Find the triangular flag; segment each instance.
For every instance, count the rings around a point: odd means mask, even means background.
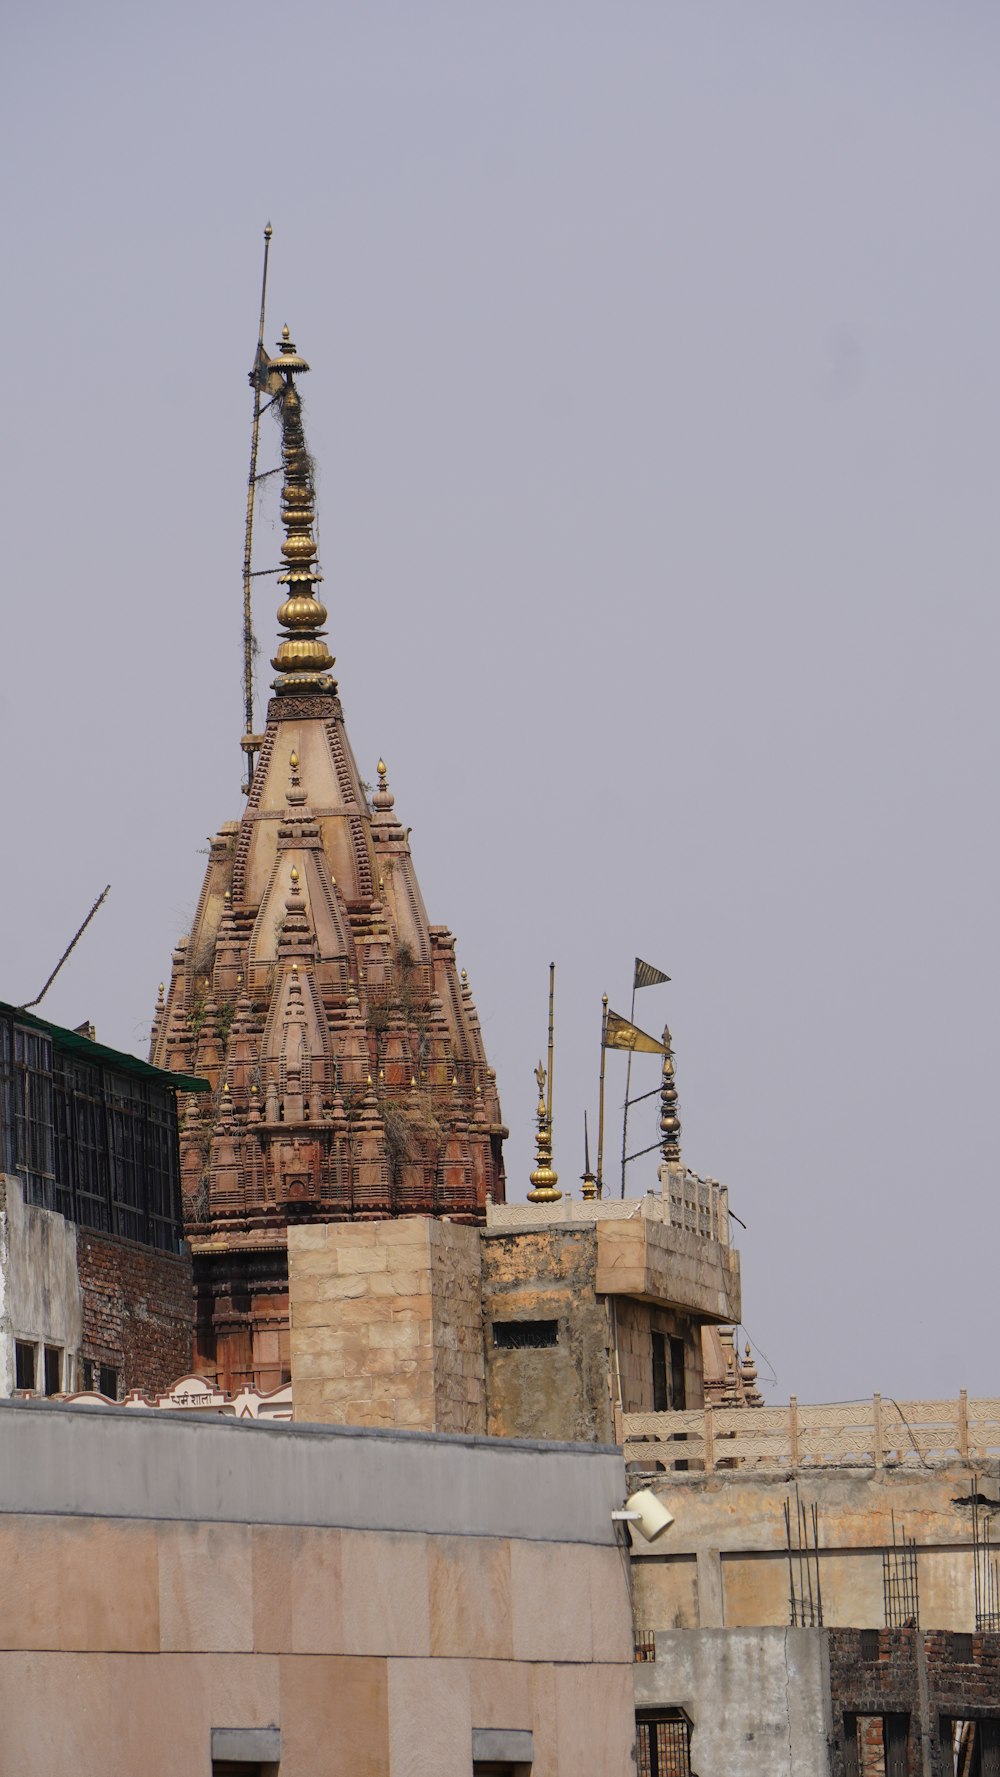
[[[659,969],[637,957],[635,960],[634,989],[669,982],[671,978]]]
[[[664,1054],[665,1050],[663,1043],[650,1036],[630,1022],[613,1011],[608,1011],[605,1038],[605,1047],[635,1052]]]

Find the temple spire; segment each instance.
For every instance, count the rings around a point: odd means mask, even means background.
[[[310,369],[305,360],[299,355],[285,325],[277,357],[271,360],[272,378],[278,384],[275,399],[281,416],[284,475],[281,518],[287,532],[281,553],[287,565],[278,582],[288,587],[288,594],[277,614],[283,635],[271,664],[279,675],[273,686],[278,694],[328,693],[337,689],[329,673],[335,662],[322,638],[327,612],[312,590],[323,579],[316,566],[317,547],[313,536],[315,495],[312,462],[305,442],[300,399],[294,378]]]

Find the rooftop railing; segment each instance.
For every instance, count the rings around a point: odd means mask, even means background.
[[[970,1399],[964,1389],[955,1400],[900,1401],[877,1394],[864,1401],[802,1406],[793,1395],[787,1406],[755,1408],[705,1408],[692,1411],[624,1414],[622,1419],[625,1460],[650,1471],[686,1469],[707,1472],[720,1469],[771,1471],[826,1466],[875,1469],[940,1466],[955,1461],[979,1461],[1000,1456],[1000,1399]]]

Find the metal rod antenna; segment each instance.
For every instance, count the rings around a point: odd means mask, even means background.
[[[42,1000],[74,948],[110,891],[109,883],[96,900],[69,944],[66,948],[37,997],[23,1004],[20,1010],[26,1010],[38,1005]]]
[[[625,1198],[627,1152],[627,1138],[629,1103],[629,1094],[633,1052],[630,1048],[628,1055],[622,1133],[621,1166],[621,1199]],[[636,988],[634,968],[633,973],[633,986],[631,999],[630,1022],[634,1027]]]
[[[604,1135],[606,1043],[609,999],[605,993],[602,998],[601,1048],[600,1065],[598,1146],[596,1187],[599,1200],[603,1194],[603,1153]]]
[[[250,793],[254,772],[254,747],[245,743],[253,738],[253,641],[251,591],[251,578],[253,518],[256,493],[256,473],[261,411],[261,366],[264,349],[265,308],[269,252],[272,229],[269,221],[264,230],[264,252],[257,352],[251,377],[254,399],[245,536],[243,578],[243,622],[245,750],[247,763],[246,793]]]

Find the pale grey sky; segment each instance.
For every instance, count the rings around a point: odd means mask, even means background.
[[[525,1193],[550,954],[558,961],[555,1160],[564,1185],[578,1189],[584,1104],[596,1123],[600,994],[626,1013],[636,952],[670,972],[673,984],[638,996],[641,1022],[674,1030],[686,1160],[729,1184],[743,1251],[745,1323],[778,1374],[773,1399],[994,1393],[997,762],[1000,14],[993,3],[506,0],[136,5],[57,3],[3,8],[4,322],[8,400],[0,466],[6,552],[0,733],[7,787],[0,998],[30,998],[105,881],[113,893],[42,1009],[70,1025],[90,1015],[104,1040],[142,1052],[157,988],[201,886],[205,836],[240,811],[240,556],[262,227],[274,223],[269,338],[287,321],[309,361],[307,433],[319,463],[324,592],[349,730],[365,776],[383,751],[433,919],[451,924],[473,984],[510,1127],[509,1194]],[[260,582],[255,616],[266,659],[275,633],[273,582]],[[653,1100],[633,1117],[637,1147],[655,1138]],[[259,529],[260,561],[275,544],[273,500]],[[625,1061],[611,1058],[609,1107],[620,1101]],[[658,1083],[654,1059],[635,1066],[638,1090]]]

